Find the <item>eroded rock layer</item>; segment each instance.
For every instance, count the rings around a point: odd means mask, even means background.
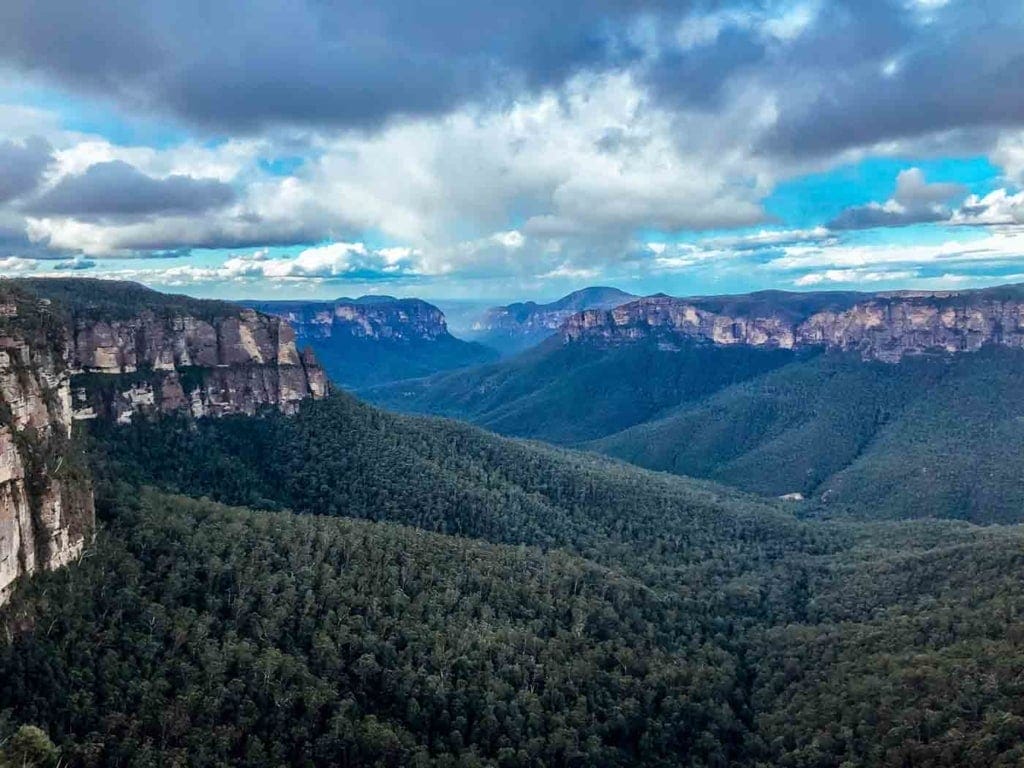
[[[934,352],[953,353],[975,351],[988,344],[1024,348],[1024,290],[1014,286],[1000,288],[960,292],[864,294],[848,293],[792,294],[770,292],[742,297],[683,299],[660,296],[641,299],[609,310],[588,310],[572,316],[562,327],[562,339],[567,342],[583,340],[615,344],[651,339],[668,348],[684,339],[723,345],[741,344],[761,347],[790,349],[817,346],[859,353],[864,359],[897,362],[905,356]]]
[[[70,376],[66,358],[66,336],[60,322],[46,307],[5,291],[0,306],[0,604],[5,603],[16,579],[40,570],[58,568],[80,555],[94,522],[93,499],[87,471],[70,439],[72,419]]]
[[[203,301],[157,293],[135,284],[89,280],[0,280],[0,603],[5,601],[18,577],[62,565],[79,556],[94,523],[93,498],[87,469],[71,438],[74,419],[105,418],[124,423],[136,416],[185,411],[196,417],[255,413],[266,407],[292,413],[303,399],[325,397],[330,384],[312,352],[299,353],[292,328],[285,321],[227,303]]]
[[[75,418],[83,419],[104,416],[124,422],[136,413],[167,412],[186,410],[196,417],[255,413],[266,406],[292,413],[303,399],[325,397],[329,387],[326,375],[311,352],[299,353],[293,329],[283,320],[236,307],[231,314],[203,318],[191,315],[165,315],[146,309],[133,318],[108,321],[80,314],[73,319],[73,343],[70,363],[73,374]]]

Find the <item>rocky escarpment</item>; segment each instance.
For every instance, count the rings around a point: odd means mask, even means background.
[[[577,312],[590,309],[607,309],[618,306],[637,297],[615,288],[601,287],[592,287],[573,292],[554,302],[541,305],[531,301],[495,307],[488,310],[482,318],[474,323],[472,329],[475,336],[482,342],[507,353],[512,353],[534,345],[556,334],[564,323]]]
[[[67,364],[71,377],[73,412],[76,419],[106,418],[125,423],[135,415],[185,411],[197,417],[255,413],[266,406],[293,413],[303,399],[324,397],[329,387],[326,375],[311,352],[299,353],[294,332],[285,321],[228,303],[163,294],[129,282],[61,279],[19,281],[27,290],[60,308],[67,331]]]
[[[649,297],[609,310],[590,310],[576,314],[567,321],[561,331],[564,340],[620,344],[651,338],[668,350],[685,339],[721,345],[739,344],[770,348],[793,349],[816,346],[859,353],[863,358],[895,363],[905,356],[933,352],[953,353],[977,350],[988,344],[1024,348],[1024,289],[1013,286],[975,291],[922,293],[902,292],[879,294],[837,293],[799,294],[768,292],[743,297],[683,299],[667,297]]]
[[[285,321],[233,305],[161,294],[132,283],[62,280],[0,280],[0,604],[6,600],[13,583],[21,576],[63,565],[81,553],[94,521],[92,492],[87,468],[71,437],[73,420],[104,418],[124,423],[135,415],[184,411],[198,417],[254,413],[267,406],[291,413],[303,399],[323,397],[328,391],[328,379],[310,351],[299,353],[294,333]]]
[[[253,301],[246,304],[259,311],[285,319],[293,327],[300,342],[310,342],[339,336],[352,338],[433,341],[448,334],[447,322],[440,309],[420,299],[398,299],[387,296],[364,296],[357,299],[342,298],[332,301],[314,302],[292,301]]]
[[[78,316],[73,321],[73,342],[70,361],[73,375],[75,418],[84,419],[103,415],[124,423],[136,413],[187,411],[197,417],[255,413],[263,407],[275,407],[287,413],[295,411],[303,399],[324,397],[328,389],[326,376],[310,351],[299,353],[293,331],[285,322],[247,310],[235,310],[233,315],[203,318],[189,315],[162,316],[145,309],[133,319],[108,321]]]
[[[0,287],[0,604],[4,603],[16,578],[42,570],[60,567],[80,555],[94,524],[92,492],[86,469],[71,441],[72,416],[70,374],[67,363],[66,332],[59,319],[44,305],[5,286]]]
[[[300,343],[311,345],[333,381],[345,387],[360,388],[393,381],[425,376],[441,371],[487,362],[496,355],[481,345],[457,339],[449,332],[445,316],[439,308],[419,299],[400,299],[384,296],[365,296],[358,299],[341,299],[323,302],[281,301],[247,302],[247,306],[286,320],[295,330]]]

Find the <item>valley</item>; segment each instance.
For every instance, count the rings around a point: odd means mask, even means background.
[[[1017,0],[460,1],[245,0],[0,0],[0,688],[0,768],[1024,768],[1024,2]]]
[[[16,580],[0,619],[0,732],[26,738],[26,724],[39,727],[72,766],[183,762],[192,765],[677,765],[800,766],[1013,764],[1019,760],[1024,713],[1019,706],[1024,569],[1021,528],[927,519],[917,505],[939,503],[900,475],[890,484],[854,476],[876,466],[883,446],[919,446],[920,458],[942,449],[933,436],[968,435],[1020,375],[1017,350],[986,348],[950,358],[911,356],[896,365],[841,352],[728,346],[615,344],[598,375],[644,370],[661,373],[677,404],[655,399],[620,422],[586,421],[608,454],[630,445],[665,446],[638,461],[670,455],[719,482],[649,471],[617,459],[499,435],[451,419],[385,412],[342,391],[317,391],[250,410],[256,380],[190,374],[201,400],[217,380],[233,411],[139,407],[126,416],[107,406],[74,421],[68,452],[95,500],[94,530],[73,562]],[[18,284],[20,334],[41,310],[51,329],[35,343],[66,363],[67,401],[75,386],[118,395],[124,370],[77,372],[89,322],[129,323],[135,343],[108,349],[126,370],[130,351],[171,348],[197,362],[185,317],[210,324],[222,342],[236,337],[225,319],[252,310],[138,294],[128,286],[84,282],[53,287]],[[837,463],[828,478],[844,506],[848,488],[874,486],[889,514],[828,514],[775,498],[768,483],[800,476],[818,451]],[[513,361],[528,371],[573,360],[584,373],[587,347],[548,343]],[[942,496],[949,508],[993,510],[990,516],[948,514],[983,522],[1013,522],[1010,506]],[[183,329],[168,346],[153,345],[154,327]],[[997,480],[1013,493],[1012,460]],[[145,308],[126,308],[123,292],[143,297]],[[976,466],[996,467],[996,454],[978,454]],[[947,472],[971,472],[969,464],[945,461]],[[925,410],[942,393],[944,410]],[[314,371],[314,355],[295,352]]]
[[[371,402],[401,410],[466,419],[497,432],[602,452],[653,469],[707,478],[770,496],[798,494],[808,498],[807,513],[867,517],[952,517],[984,522],[1015,522],[1021,519],[1018,487],[1020,434],[1014,391],[1022,373],[1020,288],[1012,286],[981,291],[937,294],[773,294],[697,299],[644,298],[613,310],[584,311],[567,319],[560,336],[507,361],[438,377],[374,388],[363,393]]]
[[[476,340],[499,351],[504,356],[514,355],[557,335],[564,322],[575,313],[587,310],[611,309],[638,297],[612,287],[590,287],[573,292],[553,302],[543,303],[528,301],[490,308],[471,325],[470,332]]]

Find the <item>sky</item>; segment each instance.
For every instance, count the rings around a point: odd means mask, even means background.
[[[613,285],[636,293],[705,294],[767,289],[948,289],[1024,281],[1024,4],[1021,0],[707,0],[555,0],[533,1],[356,0],[152,0],[5,0],[0,5],[0,275],[117,277],[191,295],[230,298],[329,298],[373,293],[475,301],[550,299],[586,285]]]

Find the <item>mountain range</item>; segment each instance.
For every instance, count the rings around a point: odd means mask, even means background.
[[[245,307],[153,293],[132,284],[76,280],[0,282],[0,552],[16,565],[0,606],[0,764],[94,766],[136,765],[627,766],[1011,766],[1024,759],[1024,716],[1020,694],[1024,568],[1022,526],[916,519],[920,503],[962,504],[960,518],[1020,521],[1019,410],[1010,401],[1020,376],[1015,289],[950,295],[762,297],[671,304],[661,297],[564,325],[561,335],[510,361],[491,365],[459,407],[490,393],[524,392],[513,403],[533,431],[563,435],[563,442],[624,439],[632,429],[665,430],[671,457],[716,466],[730,485],[766,485],[753,494],[715,482],[650,471],[617,459],[498,435],[453,420],[386,412],[323,383],[314,354],[297,351],[288,323]],[[822,520],[822,509],[771,497],[776,474],[789,482],[818,454],[892,459],[894,475],[929,461],[919,483],[881,485],[870,516],[845,509]],[[864,304],[912,321],[906,329],[849,323],[820,342],[821,313],[861,319]],[[979,488],[975,497],[939,496],[953,475]],[[748,445],[776,448],[745,464],[727,452]],[[1002,507],[989,477],[1005,483]],[[284,388],[302,374],[305,390]]]
[[[497,432],[605,452],[649,468],[714,479],[764,494],[807,498],[819,511],[891,516],[947,516],[989,521],[1019,519],[1022,498],[1015,478],[1024,467],[1016,458],[1024,444],[1013,393],[1024,368],[1024,287],[1008,286],[977,291],[929,293],[761,293],[744,296],[683,299],[650,296],[609,310],[587,310],[568,317],[555,338],[510,360],[461,372],[370,390],[366,397],[388,407],[466,419]]]
[[[263,313],[287,320],[294,330],[299,343],[310,345],[332,380],[340,386],[353,389],[405,379],[421,377],[438,372],[487,362],[497,358],[496,352],[481,344],[458,339],[449,332],[443,311],[421,299],[404,299],[373,295],[354,299],[342,298],[332,301],[246,301],[246,305]]]
[[[522,351],[556,335],[563,322],[575,313],[583,310],[612,308],[637,297],[618,289],[609,287],[590,287],[575,291],[554,302],[539,304],[532,301],[520,302],[491,308],[479,319],[474,322],[471,331],[474,339],[508,356]]]

